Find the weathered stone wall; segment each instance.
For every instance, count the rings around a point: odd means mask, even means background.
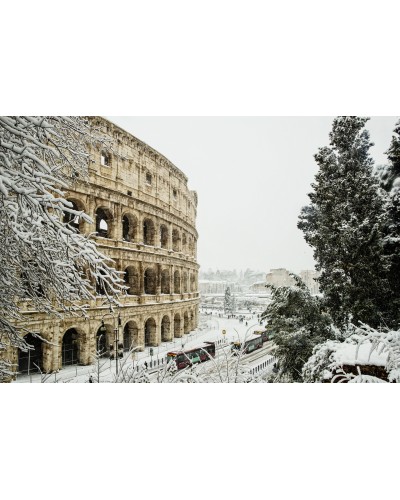
[[[79,231],[85,234],[97,232],[96,238],[100,251],[113,259],[117,270],[124,271],[128,291],[120,300],[122,306],[110,313],[104,297],[100,294],[88,304],[88,319],[80,318],[54,319],[28,309],[23,313],[29,330],[37,332],[52,344],[42,344],[42,369],[47,372],[63,368],[63,342],[65,334],[72,329],[77,350],[77,361],[82,364],[90,364],[98,342],[99,329],[104,321],[106,329],[106,347],[113,343],[116,327],[121,342],[136,346],[142,351],[147,344],[155,346],[190,332],[197,326],[199,301],[198,284],[198,266],[196,259],[198,234],[195,227],[197,203],[197,194],[187,188],[187,177],[169,161],[150,147],[105,119],[96,117],[91,119],[94,126],[99,127],[110,139],[109,147],[102,149],[92,149],[88,183],[81,182],[79,178],[65,196],[94,220],[92,224],[76,220]],[[18,353],[15,349],[10,355],[18,366]]]

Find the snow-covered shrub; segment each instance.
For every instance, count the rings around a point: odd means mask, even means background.
[[[329,340],[322,344],[315,347],[311,356],[303,368],[303,378],[305,382],[342,381],[357,383],[362,382],[400,382],[400,331],[379,331],[363,324],[359,327],[350,324],[350,334],[344,342]],[[369,372],[375,368],[376,375],[362,373],[364,367],[368,367]],[[356,367],[356,373],[349,372],[349,367]]]

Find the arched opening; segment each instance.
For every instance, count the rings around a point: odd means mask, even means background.
[[[173,251],[177,251],[176,252],[180,251],[180,235],[178,230],[177,229],[173,229],[172,234],[172,243]]]
[[[78,232],[82,232],[83,222],[81,215],[76,215],[66,211],[64,211],[63,219],[63,223],[68,224],[78,231]],[[72,209],[80,212],[84,211],[84,207],[82,202],[70,199],[66,200],[72,204],[71,210]]]
[[[111,155],[108,153],[104,151],[102,151],[100,155],[100,162],[102,166],[107,166],[107,167],[111,166]]]
[[[151,268],[147,268],[145,271],[144,276],[144,290],[145,294],[155,295],[156,293],[156,274],[155,270]]]
[[[177,269],[174,273],[174,293],[181,293],[180,275],[179,271]]]
[[[137,325],[135,321],[128,321],[124,328],[123,335],[123,339],[124,351],[127,352],[133,349],[138,346],[138,329]]]
[[[43,349],[42,347],[43,343],[40,339],[36,337],[31,334],[29,334],[24,337],[25,342],[32,348],[26,352],[19,349],[18,352],[18,372],[24,374],[39,372],[43,369]]]
[[[106,290],[106,289],[108,286],[101,278],[97,277],[96,280],[96,293],[99,295],[107,295]],[[100,269],[99,272],[101,276],[106,276],[106,274],[104,270]]]
[[[139,273],[137,269],[133,266],[129,266],[129,267],[125,269],[124,279],[125,283],[125,284],[128,288],[127,293],[129,295],[139,295],[140,288]]]
[[[136,241],[137,239],[137,218],[134,216],[130,214],[125,214],[122,219],[123,240],[130,242]]]
[[[168,269],[164,269],[161,274],[161,293],[164,294],[169,294],[170,292],[170,274]]]
[[[145,326],[145,346],[153,346],[157,345],[156,334],[156,323],[154,319],[155,318],[150,318],[146,321]]]
[[[183,276],[182,281],[183,283],[182,282],[183,293],[187,293],[188,291],[188,275],[186,271],[184,273],[183,271]]]
[[[186,311],[184,314],[184,334],[190,333],[189,332],[190,330],[189,325],[189,321],[188,314]]]
[[[174,317],[174,337],[181,337],[181,319],[179,314],[177,312]]]
[[[78,364],[79,360],[79,335],[76,329],[72,328],[65,332],[62,341],[62,366],[67,365],[73,365]]]
[[[155,229],[154,222],[150,219],[145,219],[143,222],[143,241],[145,245],[153,245],[154,247],[155,241]]]
[[[106,238],[111,238],[111,231],[112,215],[110,210],[101,207],[97,209],[95,214],[96,218],[96,231],[98,236]]]
[[[96,353],[98,357],[109,357],[109,349],[110,341],[113,341],[112,337],[113,329],[111,325],[100,326],[97,332],[96,337]]]
[[[170,319],[167,315],[162,318],[161,327],[161,341],[163,342],[167,342],[171,339],[170,330]]]
[[[167,248],[168,244],[168,230],[167,226],[163,225],[161,225],[160,228],[160,244],[161,248]]]

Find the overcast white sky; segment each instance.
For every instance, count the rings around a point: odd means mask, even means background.
[[[266,272],[271,268],[284,267],[295,272],[315,267],[311,249],[305,242],[301,231],[297,229],[297,220],[302,206],[308,203],[308,196],[317,168],[313,156],[319,148],[328,144],[333,117],[112,117],[108,118],[157,150],[165,156],[187,175],[189,188],[198,191],[198,200],[197,228],[199,233],[198,248],[198,261],[202,270],[212,269],[255,269]],[[398,117],[372,117],[367,126],[375,146],[370,150],[377,163],[385,162],[384,152],[390,143],[393,129]]]

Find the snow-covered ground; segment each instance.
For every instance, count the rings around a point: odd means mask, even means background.
[[[169,342],[165,342],[157,347],[153,347],[153,356],[150,356],[150,347],[146,347],[144,351],[135,353],[134,358],[130,355],[125,354],[124,358],[118,361],[120,367],[126,367],[133,364],[135,369],[142,367],[147,363],[150,373],[165,365],[168,351],[184,349],[195,347],[205,341],[211,341],[216,342],[218,348],[227,345],[236,340],[244,340],[252,331],[262,329],[262,325],[259,321],[258,316],[259,312],[239,312],[235,318],[229,318],[220,311],[215,311],[201,308],[200,320],[198,328],[180,338],[176,338]],[[15,382],[22,383],[38,383],[42,382],[51,383],[84,383],[89,381],[89,375],[94,375],[95,365],[80,366],[75,365],[71,366],[64,366],[59,372],[45,375],[36,373],[29,375],[18,375]],[[113,380],[116,372],[116,362],[106,359],[101,359],[101,380],[105,382]],[[244,316],[243,321],[239,321],[238,315]],[[252,366],[258,365],[253,361]]]

